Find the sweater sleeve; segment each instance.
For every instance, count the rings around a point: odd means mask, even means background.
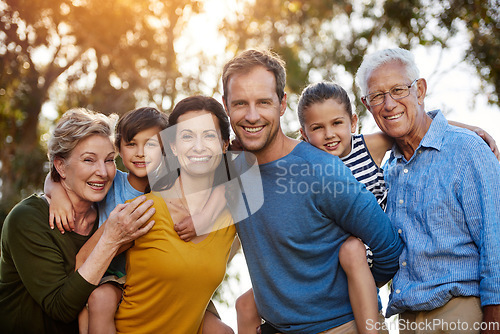
[[[365,186],[358,182],[352,175],[348,169],[339,167],[339,178],[334,182],[333,191],[327,197],[323,196],[323,208],[334,221],[346,231],[354,236],[359,238],[370,247],[373,254],[373,264],[372,271],[375,281],[380,282],[384,282],[390,280],[399,268],[399,257],[403,249],[403,245],[401,239],[392,226],[390,221],[378,204],[376,199],[372,193],[367,190]]]
[[[79,247],[70,242],[64,242],[65,238],[70,238],[69,233],[62,235],[55,235],[54,232],[60,233],[56,230],[51,230],[48,225],[48,216],[37,208],[29,205],[17,206],[11,213],[9,220],[3,231],[8,242],[8,251],[21,281],[31,296],[47,315],[53,319],[67,323],[75,320],[87,301],[88,297],[95,287],[83,279],[78,272],[74,272],[74,261]]]

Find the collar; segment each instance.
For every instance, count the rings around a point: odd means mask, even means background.
[[[418,152],[421,147],[431,148],[440,151],[442,146],[446,130],[448,126],[448,122],[440,110],[434,110],[426,113],[433,120],[428,130],[419,145],[415,151],[415,153]],[[399,149],[396,144],[394,144],[391,151],[391,158],[400,159],[404,159],[403,155]]]

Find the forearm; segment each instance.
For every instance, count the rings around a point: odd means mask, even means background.
[[[89,283],[97,285],[106,271],[110,263],[113,258],[117,253],[119,249],[119,245],[113,242],[109,242],[105,237],[101,237],[91,252],[83,263],[78,269],[78,271],[83,278]]]

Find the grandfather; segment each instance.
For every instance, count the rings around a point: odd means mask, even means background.
[[[389,188],[387,214],[404,241],[405,246],[400,258],[400,268],[394,279],[386,317],[400,313],[400,333],[417,333],[426,325],[424,333],[491,333],[499,333],[500,306],[500,254],[499,250],[500,230],[500,169],[498,161],[484,142],[472,132],[449,125],[440,110],[425,113],[424,107],[427,85],[425,79],[421,78],[413,56],[409,51],[401,49],[388,49],[366,56],[357,73],[357,81],[364,95],[362,101],[373,116],[380,129],[396,141],[384,169],[386,182]]]

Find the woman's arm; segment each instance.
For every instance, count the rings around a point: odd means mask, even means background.
[[[112,212],[104,225],[98,230],[102,230],[101,235],[98,240],[90,238],[89,245],[83,247],[83,252],[77,256],[78,260],[82,262],[81,266],[77,266],[77,270],[84,279],[89,283],[97,285],[108,267],[113,257],[124,247],[130,246],[133,241],[146,233],[155,225],[153,220],[147,223],[155,212],[155,209],[150,207],[154,204],[152,200],[148,200],[144,202],[146,196],[139,196],[130,203],[118,205]]]

